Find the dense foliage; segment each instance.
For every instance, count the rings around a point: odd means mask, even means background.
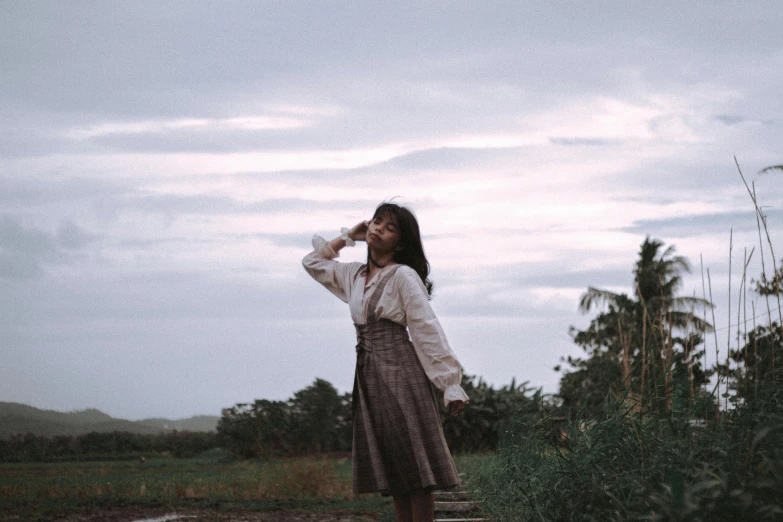
[[[521,422],[496,458],[472,478],[477,497],[484,500],[487,513],[497,520],[584,520],[591,521],[634,520],[701,520],[733,522],[739,520],[777,520],[783,517],[780,494],[783,489],[783,393],[777,385],[766,383],[759,387],[760,395],[755,403],[742,405],[726,414],[721,422],[705,427],[695,427],[688,412],[646,415],[629,411],[624,403],[609,399],[604,416],[593,421],[568,423],[566,441],[553,442],[549,434],[547,418],[541,415],[533,422]]]
[[[541,390],[534,391],[527,388],[527,383],[517,384],[514,380],[508,385],[495,389],[482,379],[463,374],[462,386],[471,400],[464,407],[462,414],[454,416],[443,414],[444,433],[451,452],[461,454],[475,452],[483,452],[496,450],[503,435],[517,418],[526,414],[537,411],[542,405]]]
[[[31,433],[13,436],[6,440],[0,440],[0,462],[24,462],[82,460],[109,460],[118,459],[123,460],[144,457],[148,458],[155,455],[169,455],[177,457],[191,457],[218,446],[219,442],[216,432],[171,432],[152,435],[123,432],[100,433],[93,432],[76,436],[66,435],[51,437],[38,436]]]
[[[297,392],[287,401],[256,400],[252,403],[243,403],[224,410],[218,425],[218,432],[225,447],[240,458],[302,455],[329,452],[350,452],[352,443],[352,426],[351,393],[341,394],[327,381],[317,378],[313,384]],[[471,399],[459,416],[450,416],[442,409],[445,436],[453,453],[496,450],[501,434],[514,417],[522,413],[536,410],[541,404],[540,395],[529,396],[530,390],[523,384],[512,383],[497,389],[474,376],[464,375],[462,384]]]
[[[223,410],[217,429],[226,448],[241,458],[263,457],[277,455],[297,455],[351,450],[352,433],[351,394],[340,395],[333,385],[323,379],[316,379],[313,384],[297,392],[287,401],[256,400],[252,403],[241,403]]]

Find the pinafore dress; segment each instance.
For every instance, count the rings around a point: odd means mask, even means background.
[[[407,495],[416,490],[446,489],[458,485],[459,479],[443,433],[434,387],[426,375],[419,361],[405,326],[386,319],[376,319],[375,311],[385,286],[396,271],[397,266],[387,273],[374,290],[368,303],[366,324],[355,324],[357,335],[357,357],[353,397],[353,491],[357,493],[380,492],[386,495]]]

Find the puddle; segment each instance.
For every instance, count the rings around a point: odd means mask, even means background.
[[[135,520],[132,522],[167,522],[176,520],[180,520],[189,518],[193,518],[192,516],[176,514],[169,514],[154,518],[142,519]]]

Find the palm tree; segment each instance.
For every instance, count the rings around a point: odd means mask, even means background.
[[[600,357],[617,364],[622,379],[610,390],[617,394],[626,388],[641,398],[641,405],[662,401],[666,409],[671,408],[672,377],[678,373],[673,370],[676,364],[685,364],[691,401],[695,394],[693,382],[706,380],[706,374],[698,362],[695,348],[701,344],[703,333],[711,331],[712,326],[693,312],[697,307],[711,304],[700,298],[676,296],[682,284],[682,274],[690,271],[687,258],[675,255],[675,246],[664,247],[664,242],[647,236],[641,246],[634,272],[634,291],[631,295],[590,287],[580,298],[579,308],[584,314],[596,307],[604,307],[605,311],[599,314],[583,332],[572,328],[571,332],[576,343],[583,347],[591,358]],[[580,366],[577,359],[571,359],[572,366]],[[606,380],[596,377],[596,381]]]

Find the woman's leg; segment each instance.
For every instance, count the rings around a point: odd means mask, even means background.
[[[432,492],[427,490],[420,490],[412,494],[410,498],[412,518],[413,522],[433,522],[434,518],[434,498]]]
[[[411,507],[411,496],[393,496],[396,518],[397,522],[413,522]]]

